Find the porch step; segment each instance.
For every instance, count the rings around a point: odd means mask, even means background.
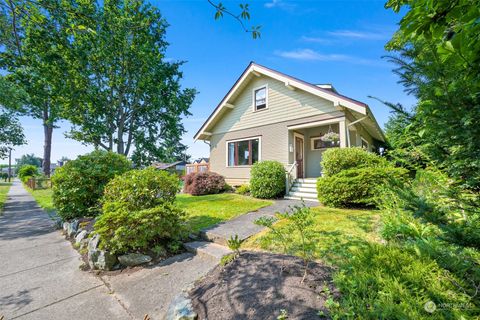
[[[226,247],[215,243],[203,241],[194,241],[193,242],[189,242],[183,244],[186,250],[192,253],[209,258],[212,258],[216,260],[220,260],[224,256],[233,252]]]
[[[308,187],[304,185],[297,185],[299,186],[294,185],[290,191],[291,192],[297,192],[308,193],[312,193],[316,195],[317,193],[316,186],[314,187]]]
[[[292,191],[287,195],[290,197],[302,198],[307,199],[317,199],[317,195],[316,191],[315,193],[308,192],[310,193],[304,192],[298,192]]]
[[[319,202],[318,199],[314,198],[309,198],[293,196],[287,195],[289,196],[285,196],[284,199],[293,200],[301,200],[305,201],[314,202],[318,203]]]
[[[317,178],[298,178],[300,179],[296,179],[296,182],[302,183],[306,183],[311,184],[311,183],[316,184],[317,180]]]
[[[317,178],[303,178],[301,179],[296,179],[293,184],[291,189],[285,198],[287,199],[298,200],[302,199],[308,201],[313,201],[318,202],[317,195],[317,191],[316,186]]]

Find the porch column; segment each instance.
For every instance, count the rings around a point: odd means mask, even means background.
[[[346,148],[347,146],[346,136],[347,132],[346,129],[347,131],[345,120],[339,122],[339,129],[340,147],[342,148]]]

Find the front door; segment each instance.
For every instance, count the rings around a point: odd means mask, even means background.
[[[297,164],[297,178],[304,178],[304,142],[303,137],[302,137],[295,135],[295,160]]]

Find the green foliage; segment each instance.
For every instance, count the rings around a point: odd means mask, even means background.
[[[179,180],[175,174],[149,167],[149,168],[138,170],[131,170],[117,176],[108,182],[105,188],[102,200],[103,206],[103,212],[115,210],[119,206],[131,211],[136,210],[140,210],[154,207],[163,203],[174,203],[176,195],[179,190]]]
[[[227,240],[227,244],[230,250],[231,248],[232,252],[233,250],[236,257],[240,256],[240,248],[243,242],[243,241],[241,238],[240,240],[237,234],[235,236],[231,236],[230,239]]]
[[[277,317],[277,320],[286,320],[290,317],[288,317],[288,313],[286,309],[282,309],[281,308],[280,313]]]
[[[103,198],[102,214],[95,224],[95,231],[101,236],[102,246],[116,253],[122,253],[134,251],[145,252],[148,248],[169,246],[170,251],[177,251],[176,243],[184,228],[183,219],[185,212],[174,204],[176,194],[179,190],[179,181],[176,175],[150,167],[146,169],[129,171],[112,179],[106,186]]]
[[[366,167],[368,168],[348,169],[331,176],[322,177],[317,180],[317,188],[319,201],[325,205],[335,207],[375,207],[379,197],[379,190],[393,179],[401,182],[406,179],[408,171],[402,168],[384,167]]]
[[[238,194],[243,195],[248,195],[250,192],[250,186],[248,184],[244,184],[236,188],[235,192]]]
[[[21,156],[20,158],[16,159],[16,163],[17,173],[20,168],[25,165],[30,165],[40,168],[42,163],[42,159],[36,156],[32,153],[33,154],[26,154]]]
[[[102,214],[94,225],[95,230],[101,237],[101,246],[106,249],[118,254],[137,251],[141,252],[145,252],[150,248],[166,245],[171,241],[179,239],[182,234],[184,211],[168,201],[154,207],[132,211],[124,207],[120,206],[111,211],[112,207],[107,206]]]
[[[98,151],[80,156],[75,160],[67,162],[64,166],[57,168],[55,173],[52,178],[53,200],[55,206],[61,218],[65,220],[81,217],[90,216],[94,216],[100,213],[100,200],[103,195],[106,184],[117,175],[121,174],[131,169],[131,163],[123,156],[112,152]]]
[[[0,175],[0,179],[2,179],[6,182],[8,178],[8,173],[1,172]]]
[[[75,12],[80,9],[82,14],[69,16],[69,24],[83,24],[85,30],[94,30],[94,32],[78,32],[69,29],[71,56],[65,57],[69,63],[70,77],[67,82],[71,88],[67,97],[76,103],[64,109],[64,116],[74,124],[69,136],[73,139],[124,155],[131,155],[132,160],[137,166],[150,165],[152,161],[172,162],[183,158],[187,147],[179,141],[185,132],[182,119],[190,114],[188,110],[196,94],[196,90],[181,87],[183,61],[167,61],[164,55],[169,46],[166,37],[167,22],[156,7],[145,1],[128,1],[108,0],[74,8]]]
[[[418,103],[406,113],[404,108],[393,108],[394,114],[387,127],[387,135],[393,148],[388,154],[397,162],[408,167],[424,168],[431,165],[437,166],[464,187],[478,191],[480,187],[480,139],[480,128],[477,124],[480,114],[480,73],[478,68],[480,60],[480,45],[478,40],[480,8],[476,0],[464,0],[452,2],[445,0],[432,1],[428,0],[391,0],[385,5],[397,12],[404,6],[408,9],[401,20],[399,29],[386,47],[395,54],[389,59],[396,65],[395,73],[400,77],[399,82],[404,85],[406,92],[414,96]]]
[[[1,106],[3,105],[2,101],[0,100],[0,159],[8,158],[9,150],[26,143],[25,136],[23,132],[23,129],[19,121],[12,112],[5,112]],[[2,82],[0,77],[0,99],[4,98],[2,95]]]
[[[285,193],[285,170],[282,164],[277,161],[262,161],[254,164],[251,169],[250,190],[253,197],[267,199],[282,197]]]
[[[220,259],[220,265],[224,267],[225,266],[235,260],[236,257],[235,254],[231,253],[224,256]]]
[[[33,165],[23,165],[19,168],[18,172],[18,176],[21,180],[21,181],[25,183],[30,178],[38,174],[38,167],[37,167]]]
[[[328,177],[336,174],[344,170],[356,168],[377,167],[384,167],[388,165],[387,161],[383,158],[371,152],[369,152],[361,148],[356,147],[354,148],[332,148],[325,151],[322,155],[321,167],[322,169],[322,175]]]

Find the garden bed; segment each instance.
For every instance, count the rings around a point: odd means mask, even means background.
[[[325,304],[338,295],[332,284],[332,268],[315,262],[310,263],[308,272],[305,282],[301,283],[304,271],[303,262],[299,257],[259,252],[243,252],[240,257],[234,260],[225,266],[218,266],[197,283],[195,287],[190,293],[194,310],[198,315],[198,319],[221,320],[236,319],[275,319],[283,313],[290,319],[315,319],[328,318],[328,311]]]

